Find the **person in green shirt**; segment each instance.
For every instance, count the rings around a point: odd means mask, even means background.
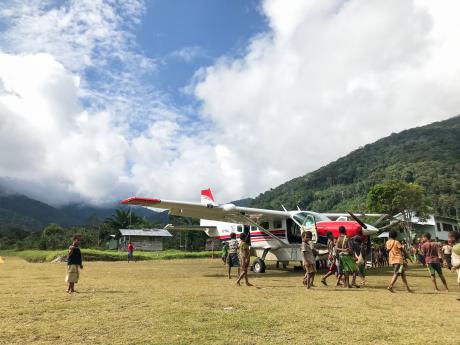
[[[249,246],[246,241],[247,237],[248,236],[244,233],[240,235],[240,243],[239,247],[240,251],[241,267],[241,271],[242,271],[236,283],[238,285],[240,285],[240,281],[244,278],[247,286],[254,286],[248,282],[248,271],[250,260],[250,253]]]

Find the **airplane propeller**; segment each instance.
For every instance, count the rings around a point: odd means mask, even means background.
[[[363,222],[355,215],[352,212],[348,211],[346,212],[360,225],[361,225],[362,228],[367,229],[367,225]]]
[[[378,227],[379,224],[389,216],[386,214],[384,214],[378,218],[372,225],[372,226],[377,227]]]

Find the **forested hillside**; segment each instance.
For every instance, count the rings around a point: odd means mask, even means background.
[[[47,204],[22,195],[10,195],[0,194],[0,230],[14,227],[29,231],[35,231],[40,230],[52,222],[64,227],[89,225],[93,223],[101,222],[115,213],[115,209],[128,209],[128,206],[118,205],[113,205],[113,207],[98,208],[85,205],[72,204],[59,208],[54,207]],[[167,223],[169,217],[165,212],[159,213],[143,208],[136,208],[135,212],[141,217],[144,217],[154,223]]]
[[[443,215],[456,216],[460,209],[460,115],[450,119],[425,126],[406,130],[369,144],[315,171],[287,182],[258,196],[250,205],[257,207],[280,209],[282,204],[288,208],[294,208],[298,205],[303,208],[319,211],[343,211],[349,209],[360,211],[366,210],[366,196],[369,189],[374,185],[389,179],[399,179],[409,182],[416,182],[425,188],[434,212]]]

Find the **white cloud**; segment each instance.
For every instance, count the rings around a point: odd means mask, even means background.
[[[177,59],[182,60],[186,62],[189,62],[197,58],[201,58],[206,57],[208,56],[203,48],[196,46],[192,46],[188,47],[184,47],[171,53],[170,56]]]
[[[139,52],[131,29],[142,20],[143,1],[90,0],[66,1],[58,7],[54,1],[9,1],[0,3],[0,19],[5,28],[0,41],[0,185],[55,204],[81,200],[97,203],[109,202],[132,194],[198,200],[200,187],[213,187],[219,200],[226,201],[258,193],[294,177],[315,169],[362,145],[396,131],[455,115],[460,110],[460,100],[456,93],[460,83],[460,49],[457,43],[460,25],[455,16],[459,6],[457,2],[407,1],[332,0],[304,1],[266,0],[262,7],[272,31],[254,37],[242,58],[223,57],[212,66],[198,71],[194,83],[188,88],[202,103],[200,118],[192,109],[177,109],[146,77],[157,68],[156,63]],[[184,50],[181,57],[193,57],[194,51]]]
[[[239,158],[238,166],[243,168],[243,190],[253,194],[315,169],[363,145],[393,132],[453,116],[460,111],[460,98],[455,94],[460,85],[460,50],[457,41],[460,24],[455,18],[460,6],[456,1],[437,3],[430,2],[350,0],[298,1],[267,0],[263,7],[273,31],[253,39],[244,58],[235,60],[223,59],[217,64],[199,72],[195,89],[196,96],[203,101],[203,111],[216,126],[220,142],[230,148],[233,155]]]

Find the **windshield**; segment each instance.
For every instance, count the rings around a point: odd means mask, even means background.
[[[330,220],[329,218],[321,214],[313,212],[306,211],[303,211],[296,213],[293,215],[293,219],[300,225],[306,226],[310,226],[314,225],[315,221],[317,222],[320,221],[326,221]]]

